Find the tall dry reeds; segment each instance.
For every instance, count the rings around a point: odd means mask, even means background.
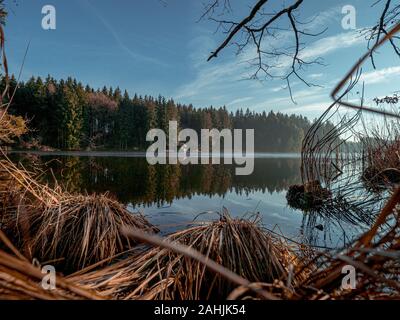
[[[370,300],[383,299],[400,300],[400,212],[398,206],[400,199],[400,187],[393,194],[382,210],[376,221],[369,231],[365,233],[348,248],[337,253],[320,255],[311,262],[317,267],[296,289],[296,298],[313,300],[324,299]],[[343,271],[344,266],[352,266],[356,272],[355,288],[342,288],[344,276]]]
[[[363,169],[362,178],[368,188],[375,190],[391,187],[395,184],[400,182],[400,137],[397,133],[395,137],[387,139],[370,139],[371,141],[365,145],[365,155],[363,165]]]

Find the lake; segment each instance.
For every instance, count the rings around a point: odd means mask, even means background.
[[[289,186],[301,183],[300,171],[301,157],[296,154],[257,154],[255,161],[255,170],[251,176],[235,176],[235,165],[163,165],[149,166],[143,153],[114,153],[106,152],[88,153],[84,152],[70,153],[45,153],[14,153],[10,155],[11,159],[19,161],[28,168],[36,167],[46,170],[43,179],[51,185],[56,180],[70,192],[108,193],[126,206],[132,212],[140,211],[165,234],[184,228],[194,221],[206,221],[218,218],[218,212],[222,212],[224,207],[235,217],[254,214],[259,214],[265,227],[281,235],[299,242],[327,248],[340,248],[364,231],[365,227],[352,225],[339,220],[327,220],[315,214],[311,215],[288,207],[285,196]]]

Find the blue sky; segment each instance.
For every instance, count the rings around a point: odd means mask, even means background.
[[[71,76],[94,87],[118,86],[132,93],[167,96],[183,103],[192,103],[195,107],[219,106],[226,105],[228,109],[247,108],[258,111],[269,110],[301,114],[315,118],[330,104],[329,93],[339,80],[366,50],[366,42],[355,30],[344,30],[341,25],[342,7],[351,4],[357,9],[357,29],[369,26],[376,22],[380,11],[369,7],[374,1],[364,0],[328,1],[306,0],[301,13],[302,20],[307,20],[318,15],[309,27],[314,33],[328,27],[324,34],[316,38],[308,38],[302,55],[311,59],[322,57],[326,66],[312,66],[303,73],[305,78],[322,86],[309,88],[293,77],[292,84],[296,105],[291,101],[284,82],[277,80],[261,82],[247,79],[251,69],[246,61],[255,55],[251,48],[238,57],[232,47],[224,51],[217,58],[207,63],[207,56],[222,40],[222,33],[215,33],[216,25],[206,20],[197,22],[203,11],[202,0],[88,0],[15,0],[5,0],[10,14],[6,25],[7,50],[11,71],[18,74],[27,45],[31,42],[29,51],[22,74],[24,81],[33,75],[45,77],[49,74],[59,79]],[[399,90],[397,85],[400,72],[399,60],[389,48],[382,48],[377,59],[377,70],[372,70],[370,62],[365,65],[363,79],[366,85],[367,102],[376,96],[383,96]],[[57,30],[42,30],[42,7],[49,4],[55,6],[57,14]],[[256,0],[232,0],[233,17],[242,17],[249,12],[248,6]],[[286,44],[294,40],[283,32],[276,42]],[[356,91],[348,99],[358,99]]]

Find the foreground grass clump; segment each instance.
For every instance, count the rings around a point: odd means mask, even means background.
[[[70,281],[58,274],[56,280],[56,287],[52,290],[46,290],[42,284],[43,278],[43,274],[40,266],[30,263],[11,243],[1,230],[0,233],[0,243],[7,249],[0,251],[0,300],[30,300],[34,299],[41,300],[75,300],[90,299],[98,300],[107,298],[98,295],[94,292],[80,288]]]
[[[133,248],[137,244],[123,235],[120,231],[122,227],[136,228],[148,232],[155,232],[159,230],[151,225],[142,215],[129,212],[124,206],[106,195],[74,195],[63,192],[59,187],[53,189],[39,183],[26,171],[18,168],[9,161],[0,161],[0,167],[9,177],[9,184],[14,187],[4,192],[1,197],[0,225],[18,246],[24,255],[31,259],[36,259],[42,263],[50,263],[56,266],[65,273],[74,272],[94,263],[109,259],[118,254]]]
[[[117,254],[134,247],[135,243],[124,236],[120,232],[121,227],[127,226],[150,232],[158,231],[142,215],[130,213],[120,204],[104,195],[92,195],[90,196],[69,196],[62,199],[59,204],[43,208],[43,210],[34,211],[27,217],[30,221],[32,237],[28,244],[33,256],[42,261],[55,261],[62,258],[61,264],[67,270],[75,271],[97,262],[111,258]]]
[[[119,299],[152,299],[191,300],[224,299],[237,287],[221,275],[210,271],[201,263],[181,254],[162,248],[157,247],[135,256],[129,257],[109,267],[73,277],[74,281],[104,294],[113,296]],[[287,271],[290,264],[296,263],[296,259],[287,246],[262,229],[257,222],[231,218],[227,213],[218,221],[197,226],[173,234],[167,237],[166,241],[182,244],[196,250],[205,256],[251,282],[265,282],[270,283],[276,280],[285,280],[288,276]]]

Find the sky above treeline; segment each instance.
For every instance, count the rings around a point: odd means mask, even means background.
[[[5,0],[9,13],[6,28],[7,42],[6,46],[11,72],[18,74],[22,65],[24,54],[29,42],[30,46],[20,79],[26,80],[33,76],[45,77],[49,74],[58,79],[71,76],[93,87],[114,86],[135,94],[171,97],[177,102],[192,103],[195,107],[226,106],[231,112],[243,107],[258,111],[269,110],[301,114],[314,118],[321,114],[331,102],[329,94],[335,85],[367,49],[366,40],[360,34],[360,29],[376,24],[382,10],[382,4],[371,7],[375,0],[306,0],[297,15],[300,21],[309,22],[306,29],[312,32],[326,31],[318,37],[305,37],[301,55],[310,59],[322,58],[324,65],[312,65],[302,72],[303,78],[319,86],[309,87],[294,77],[291,81],[295,104],[291,101],[285,82],[278,79],[262,81],[250,80],[249,76],[256,70],[248,62],[255,57],[255,49],[250,47],[237,57],[234,47],[228,48],[208,63],[207,56],[224,40],[224,35],[214,22],[207,19],[199,20],[203,13],[206,0],[121,0]],[[400,60],[388,46],[379,50],[376,59],[377,70],[373,69],[369,61],[364,65],[362,80],[365,84],[366,100],[371,104],[374,97],[392,94],[399,90]],[[231,0],[232,12],[225,17],[236,21],[248,15],[251,7],[257,0]],[[46,30],[42,28],[42,7],[50,4],[56,8],[56,30]],[[356,10],[356,30],[345,30],[342,26],[342,7],[352,5]],[[276,45],[292,46],[294,42],[292,33],[277,31]],[[265,8],[266,12],[273,12],[295,1],[274,1]],[[356,88],[347,99],[358,100],[360,90]]]

